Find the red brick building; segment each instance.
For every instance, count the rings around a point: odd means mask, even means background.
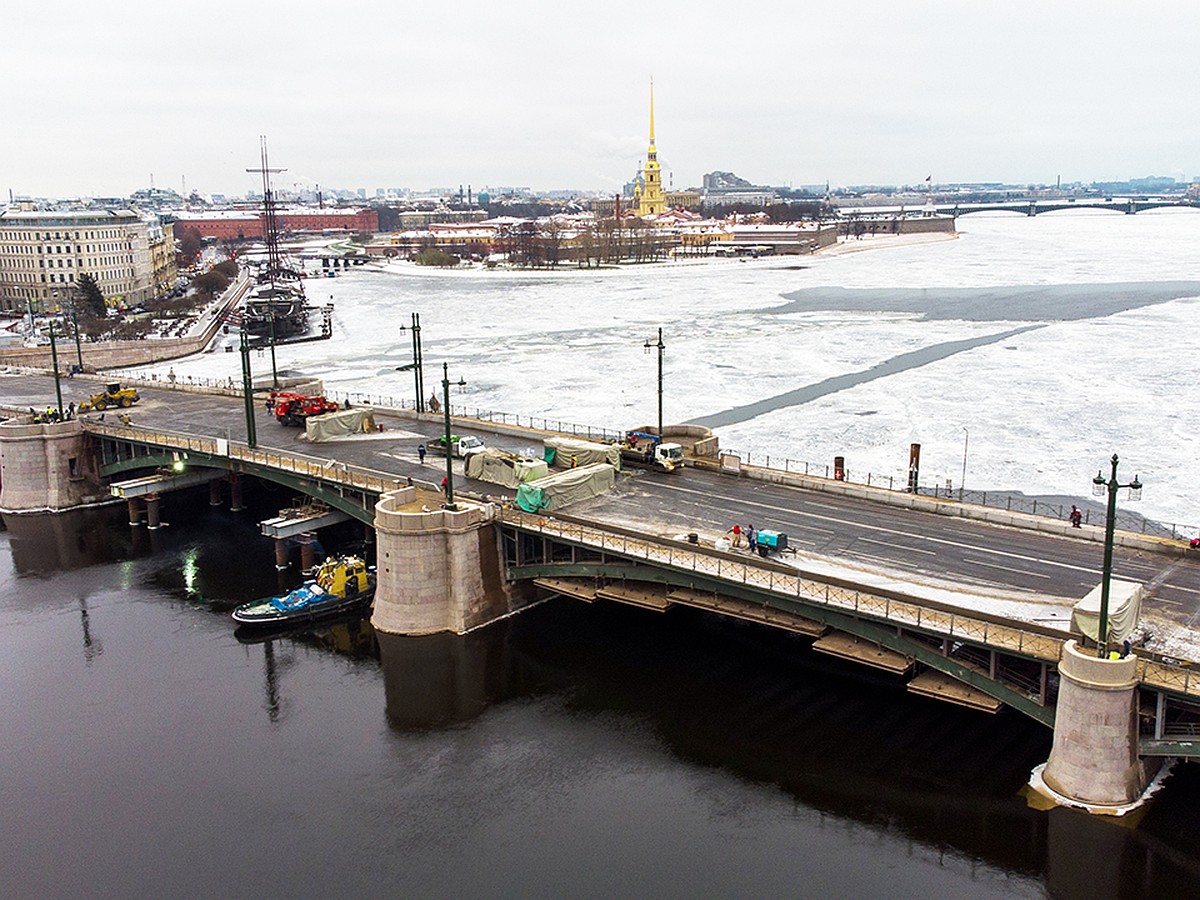
[[[374,209],[280,209],[276,213],[281,232],[285,234],[296,232],[320,232],[331,230],[374,233],[378,231],[378,214]],[[207,212],[185,212],[177,214],[176,236],[193,227],[204,237],[220,239],[261,239],[264,235],[263,212],[248,210],[215,210]]]

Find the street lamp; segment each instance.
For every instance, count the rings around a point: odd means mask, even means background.
[[[969,437],[969,431],[967,427],[963,426],[964,434],[964,446],[962,467],[962,471],[960,481],[960,495],[959,499],[962,503],[965,489],[965,477],[967,466],[967,457]]]
[[[74,336],[77,353],[77,361],[78,371],[82,373],[83,369],[80,334],[78,323],[77,303],[75,301],[75,295],[72,293],[71,313]]]
[[[54,326],[54,321],[51,317],[48,321],[53,371],[57,402],[57,407],[60,420],[62,419],[63,409],[61,385],[58,367]]]
[[[450,397],[449,392],[451,384],[448,377],[448,363],[443,363],[444,376],[442,381],[443,389],[443,409],[444,417],[446,465],[446,502],[444,508],[452,511],[456,510],[453,492],[453,474],[452,465],[453,457],[451,437]],[[456,386],[462,387],[467,384],[461,377]]]
[[[663,363],[665,346],[662,336],[661,326],[658,330],[657,343],[651,343],[650,339],[644,342],[644,353],[649,354],[655,347],[658,351],[657,380],[658,404],[657,410],[658,436],[660,441],[664,438],[663,425]]]
[[[253,390],[250,363],[250,351],[247,333],[243,327],[241,334],[240,348],[242,365],[243,389],[247,427],[247,444],[250,449],[256,449],[256,428],[255,424]]]
[[[1116,496],[1119,488],[1130,488],[1129,499],[1135,501],[1141,498],[1142,484],[1136,475],[1131,483],[1121,484],[1117,478],[1118,456],[1114,453],[1111,459],[1111,476],[1106,481],[1101,470],[1093,480],[1093,495],[1102,496],[1107,492],[1106,526],[1098,638],[1099,650],[1098,656],[1102,659],[1107,658],[1109,651],[1108,616],[1116,511]]]
[[[421,413],[425,411],[425,405],[423,389],[423,354],[420,334],[421,330],[419,313],[412,313],[412,326],[413,362],[396,368],[396,372],[413,370],[416,399],[415,411]],[[400,325],[400,332],[407,330],[405,325]]]

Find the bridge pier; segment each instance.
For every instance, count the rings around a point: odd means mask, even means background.
[[[1066,642],[1059,665],[1060,682],[1052,747],[1048,762],[1034,770],[1031,786],[1060,805],[1081,807],[1092,813],[1121,815],[1139,804],[1151,776],[1138,754],[1138,740],[1136,656],[1102,660],[1080,649],[1074,640]]]
[[[131,527],[135,527],[141,524],[141,509],[140,500],[135,497],[129,497],[127,501],[128,520]]]
[[[0,508],[12,512],[54,511],[71,508],[101,499],[105,496],[97,493],[94,482],[85,477],[84,462],[88,460],[82,429],[78,420],[58,423],[39,423],[15,421],[0,425]]]
[[[145,500],[147,516],[147,526],[149,530],[156,530],[161,527],[160,512],[160,495],[156,493],[146,495]]]
[[[300,536],[299,540],[301,553],[301,570],[307,572],[313,569],[315,565],[315,535],[310,532]]]
[[[275,562],[275,566],[278,571],[282,571],[288,569],[288,550],[287,539],[283,538],[278,538],[274,540]]]
[[[218,507],[222,505],[222,500],[221,479],[217,478],[209,482],[209,503],[210,507]]]
[[[406,487],[384,494],[375,507],[377,582],[371,625],[382,632],[396,634],[427,634],[448,631],[460,634],[497,619],[512,610],[505,584],[497,532],[493,525],[495,506],[459,501],[457,511],[433,508],[419,498],[415,487]]]
[[[241,480],[241,476],[235,473],[230,475],[229,479],[231,499],[231,512],[239,512],[245,509],[243,501],[243,488]]]

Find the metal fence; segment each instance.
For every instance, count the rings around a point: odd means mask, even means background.
[[[801,461],[774,455],[722,449],[722,453],[739,457],[742,464],[782,472],[841,481],[900,492],[908,492],[907,475],[881,475],[869,472],[852,474],[848,468],[837,472],[832,465]],[[936,484],[918,486],[917,493],[929,497],[977,505],[1065,521],[1069,516],[1072,504],[1028,497],[1010,492],[955,489]],[[1161,523],[1147,519],[1132,511],[1118,508],[1115,528],[1123,531],[1176,539],[1188,539],[1200,533],[1200,526],[1180,523]],[[1104,512],[1082,506],[1083,523],[1104,526]]]
[[[907,493],[907,475],[850,472],[849,468],[837,473],[832,465],[792,459],[784,456],[722,449],[725,454],[737,455],[744,465],[782,472],[829,479]],[[1061,520],[1068,519],[1071,504],[1037,499],[1006,491],[987,491],[956,489],[936,484],[918,485],[918,493],[925,496]],[[564,434],[600,441],[621,441],[626,433],[618,429],[473,407],[451,405],[451,415],[499,425]],[[1118,507],[1116,529],[1152,536],[1184,540],[1200,535],[1200,526],[1186,523],[1162,523],[1147,519],[1132,511]],[[223,393],[240,393],[242,384],[231,377],[221,379],[181,376],[172,382],[162,375],[138,376],[113,370],[112,376],[136,385],[215,389]],[[392,395],[330,390],[325,393],[332,400],[387,409],[415,410],[415,401]],[[1086,506],[1081,507],[1084,524],[1104,525],[1104,513]]]
[[[700,574],[790,598],[904,626],[921,629],[1052,662],[1058,661],[1067,634],[1047,628],[992,620],[974,611],[925,600],[867,590],[742,558],[698,550],[691,545],[656,541],[577,523],[525,513],[512,508],[501,509],[500,518],[505,523],[581,545],[662,566]]]
[[[772,565],[695,548],[689,544],[657,541],[551,517],[530,514],[505,506],[498,514],[501,522],[584,546],[667,567],[700,574],[787,597],[875,619],[1049,662],[1059,661],[1063,644],[1072,636],[1058,630],[1001,618],[920,598],[912,598],[871,591],[807,576],[802,572],[783,571]],[[1143,686],[1200,698],[1200,678],[1191,678],[1192,662],[1139,651],[1136,672]]]

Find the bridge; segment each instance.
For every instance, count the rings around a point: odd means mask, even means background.
[[[871,488],[853,494],[837,481],[748,470],[731,476],[714,459],[698,458],[679,476],[642,473],[623,479],[612,493],[565,512],[529,514],[511,505],[512,491],[469,479],[458,510],[443,510],[438,471],[418,463],[414,446],[440,430],[440,420],[406,411],[376,410],[386,431],[351,441],[305,446],[257,410],[268,446],[248,447],[241,397],[144,385],[134,421],[127,425],[92,417],[54,425],[34,424],[17,416],[0,428],[0,505],[9,510],[67,508],[102,489],[117,495],[129,484],[130,522],[158,522],[160,503],[176,488],[208,482],[212,500],[227,483],[236,509],[241,478],[264,479],[318,502],[321,510],[275,539],[318,525],[322,517],[352,518],[375,529],[380,575],[373,623],[383,630],[410,633],[469,630],[551,597],[622,603],[661,613],[683,605],[808,636],[816,650],[893,673],[915,692],[992,713],[1004,704],[1055,730],[1061,786],[1093,778],[1094,759],[1109,759],[1119,785],[1099,800],[1078,787],[1080,803],[1112,807],[1143,788],[1158,757],[1200,756],[1200,678],[1192,676],[1193,661],[1143,649],[1098,671],[1070,629],[1070,603],[1096,583],[1098,529],[1010,514],[998,529],[996,511]],[[1152,584],[1147,610],[1177,619],[1185,631],[1199,611],[1200,573],[1179,542],[1124,534],[1117,574]],[[720,546],[725,523],[755,520],[786,528],[802,551],[793,557],[761,558]],[[1126,748],[1058,747],[1066,702],[1068,719],[1122,720],[1130,730]],[[546,432],[458,418],[453,427],[521,447],[538,442]],[[6,398],[14,409],[44,408],[50,380],[32,378],[8,385]]]
[[[1131,215],[1148,210],[1163,209],[1200,209],[1200,200],[1184,200],[1124,198],[1103,198],[1098,199],[1062,200],[1039,200],[970,204],[933,204],[936,213],[958,217],[972,213],[989,212],[1012,212],[1032,217],[1041,214],[1069,210],[1105,210]]]
[[[1073,210],[1101,210],[1131,215],[1150,210],[1163,209],[1200,209],[1200,199],[1131,198],[1092,198],[1041,200],[1034,199],[971,203],[944,202],[915,206],[901,206],[842,208],[841,213],[844,220],[893,220],[900,216],[916,216],[931,212],[940,216],[959,217],[974,213],[1009,212],[1030,217],[1048,213]]]

